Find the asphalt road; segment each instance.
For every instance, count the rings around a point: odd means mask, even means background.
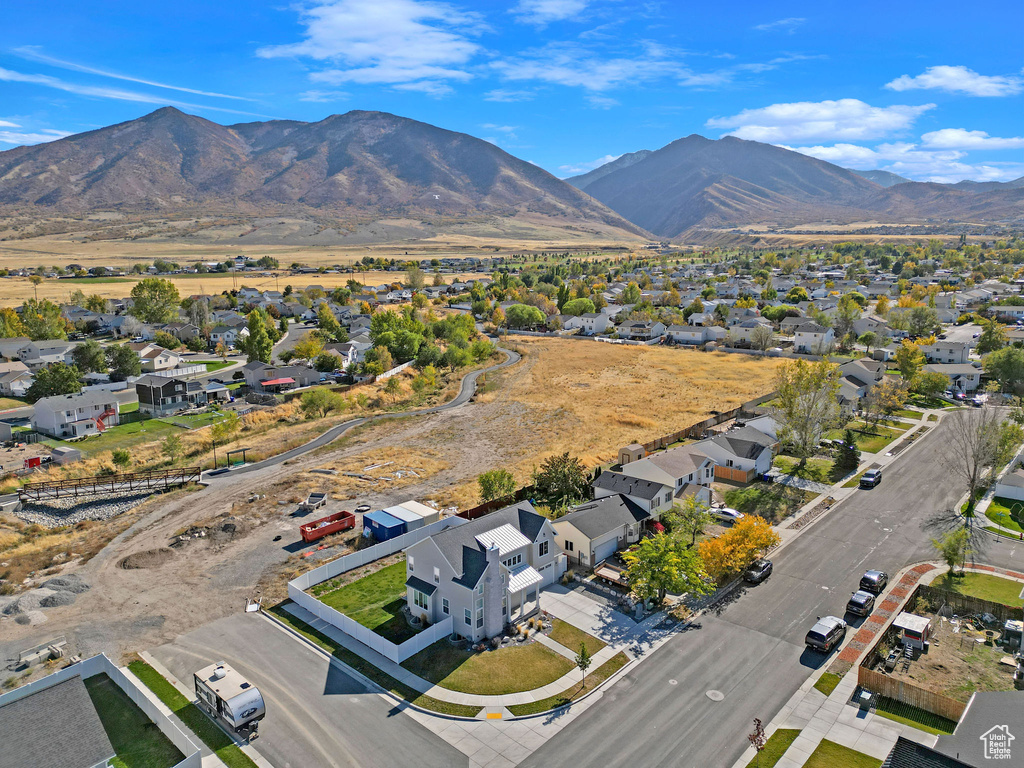
[[[392,768],[402,766],[421,768],[449,768],[469,765],[466,756],[399,711],[383,697],[366,689],[362,684],[258,614],[243,613],[209,624],[152,651],[153,656],[171,671],[177,679],[190,687],[194,670],[222,660],[253,682],[264,696],[268,713],[260,725],[260,736],[251,744],[277,768]]]
[[[865,569],[878,568],[893,574],[911,564],[936,558],[930,540],[957,523],[942,511],[952,509],[965,491],[940,461],[949,427],[940,425],[886,468],[883,482],[873,490],[857,491],[777,553],[774,573],[764,584],[744,589],[714,616],[702,617],[700,628],[678,635],[608,691],[602,699],[521,764],[540,767],[600,764],[604,766],[695,766],[731,766],[747,746],[745,735],[751,731],[753,717],[769,721],[814,670],[832,659],[804,650],[803,637],[818,615],[842,615],[847,600]],[[1007,567],[1024,567],[1024,543],[987,543],[977,560]],[[708,690],[722,691],[725,700],[714,702],[705,695]],[[850,621],[852,629],[864,620]]]

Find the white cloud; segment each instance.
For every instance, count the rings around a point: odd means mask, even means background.
[[[51,129],[43,129],[38,132],[23,132],[0,130],[0,143],[16,145],[28,145],[49,142],[71,135],[71,132]],[[0,126],[16,127],[20,127],[6,121],[0,121]]]
[[[521,0],[511,11],[519,21],[542,27],[552,22],[572,19],[585,10],[588,4],[588,0]]]
[[[5,128],[17,128],[21,127],[20,124],[5,120],[0,119],[0,127]]]
[[[203,96],[248,101],[256,101],[249,98],[213,92],[208,92],[120,74],[71,62],[46,55],[38,46],[23,46],[12,50],[13,54],[21,58],[46,64],[67,70],[80,72],[166,89]]]
[[[735,116],[712,118],[706,122],[707,127],[725,129],[726,133],[740,138],[773,143],[801,142],[819,140],[833,141],[874,139],[893,135],[910,127],[919,115],[933,108],[934,103],[917,106],[897,105],[886,107],[874,107],[856,99],[843,99],[818,102],[779,103],[762,108],[744,110]]]
[[[713,71],[700,73],[689,71],[685,72],[678,83],[684,87],[705,88],[710,88],[732,84],[740,74],[751,72],[759,73],[778,69],[781,65],[792,62],[826,58],[822,55],[787,54],[764,62],[753,62],[739,64]]]
[[[389,85],[404,90],[415,90],[434,95],[445,95],[451,91],[447,81],[465,81],[473,76],[464,68],[482,49],[471,38],[483,29],[479,14],[461,11],[448,4],[426,0],[337,0],[302,9],[302,23],[306,26],[305,39],[297,43],[265,47],[256,52],[261,57],[306,57],[330,64],[329,68],[311,74],[311,81],[333,85],[348,83]]]
[[[1008,138],[992,137],[986,132],[978,130],[971,131],[958,128],[949,128],[927,133],[922,136],[922,142],[926,147],[942,149],[984,149],[991,150],[1024,148],[1024,137],[1016,137]]]
[[[895,142],[881,144],[871,147],[842,143],[831,146],[785,147],[844,167],[862,170],[886,170],[914,180],[944,183],[953,183],[967,179],[979,181],[1008,181],[1024,176],[1024,163],[967,163],[967,153],[959,150],[939,150],[923,149],[913,143]]]
[[[592,161],[573,164],[562,165],[558,167],[566,176],[582,174],[600,167],[621,157],[621,155],[606,155]]]
[[[535,96],[534,92],[527,90],[494,89],[484,94],[484,101],[503,102],[511,103],[532,100]]]
[[[886,84],[886,88],[897,91],[904,91],[916,89],[937,89],[949,92],[984,97],[993,97],[1013,95],[1024,91],[1024,78],[1013,76],[988,76],[982,75],[964,66],[932,66],[920,75],[913,77],[905,74]]]
[[[299,95],[299,100],[304,102],[325,103],[347,100],[351,95],[345,91],[331,90],[308,90]]]
[[[486,130],[501,132],[511,138],[515,138],[519,126],[501,125],[490,123],[486,123],[479,126]]]
[[[525,52],[516,57],[493,62],[491,66],[505,79],[514,81],[533,80],[565,86],[580,87],[592,92],[599,92],[626,85],[633,85],[679,72],[681,68],[671,60],[660,46],[645,43],[643,52],[632,58],[623,57],[615,58],[602,55],[578,45],[559,43]]]
[[[806,22],[806,18],[798,17],[791,17],[757,25],[753,29],[760,31],[784,31],[792,34],[796,28]]]
[[[169,105],[194,109],[208,110],[241,115],[267,117],[255,113],[169,100],[163,97],[115,88],[99,86],[90,86],[71,83],[46,75],[28,74],[6,69],[0,67],[0,81],[16,82],[39,85],[83,96],[142,103],[155,104],[163,106]]]

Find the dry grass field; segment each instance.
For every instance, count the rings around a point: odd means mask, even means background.
[[[499,446],[501,459],[492,464],[512,469],[520,485],[528,482],[532,472],[546,457],[567,451],[591,467],[614,459],[620,447],[633,442],[645,442],[705,419],[712,410],[726,410],[771,391],[778,359],[723,353],[709,353],[671,348],[616,345],[580,340],[512,337],[506,342],[524,353],[524,363],[492,376],[476,397],[477,402],[492,404],[496,412],[476,439],[488,442],[487,453]],[[438,493],[437,500],[466,507],[479,502],[474,483],[463,483]],[[444,434],[433,438],[445,443]]]

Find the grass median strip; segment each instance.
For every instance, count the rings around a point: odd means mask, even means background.
[[[841,677],[837,674],[826,672],[814,683],[814,688],[827,696],[831,694],[841,681]]]
[[[752,760],[748,764],[747,768],[773,768],[800,733],[800,729],[778,729],[768,739],[763,750]]]
[[[606,643],[595,637],[562,620],[555,618],[552,621],[552,628],[548,636],[552,640],[575,652],[579,651],[581,643],[585,643],[588,651],[591,655],[595,654],[605,647]]]
[[[267,609],[271,614],[294,630],[383,688],[421,708],[448,715],[471,718],[478,714],[482,707],[456,704],[439,700],[421,693],[413,688],[398,681],[358,655],[339,645],[327,636],[291,614],[280,604]]]
[[[851,749],[825,739],[819,745],[804,764],[804,768],[835,768],[839,766],[846,768],[880,768],[882,761],[871,756]]]
[[[255,763],[239,748],[223,730],[183,695],[165,678],[145,661],[137,660],[128,664],[131,672],[140,680],[190,729],[207,745],[228,768],[257,768]]]
[[[561,694],[534,702],[518,705],[512,705],[508,707],[509,711],[517,717],[541,713],[568,704],[584,695],[597,687],[625,665],[630,660],[623,652],[619,652],[593,672],[587,675],[585,683],[566,690]]]

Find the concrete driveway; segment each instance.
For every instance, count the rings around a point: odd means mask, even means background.
[[[151,651],[152,655],[191,690],[193,670],[217,661],[224,661],[257,685],[267,703],[267,716],[260,724],[260,737],[251,744],[277,768],[366,767],[423,766],[432,768],[465,767],[470,763],[465,755],[394,706],[393,701],[371,690],[261,615],[241,613],[209,624]]]
[[[619,645],[627,643],[638,626],[638,622],[614,606],[615,600],[602,594],[592,594],[578,585],[573,590],[559,584],[555,584],[542,591],[541,598],[541,605],[543,609],[558,618],[601,639],[611,645]]]

